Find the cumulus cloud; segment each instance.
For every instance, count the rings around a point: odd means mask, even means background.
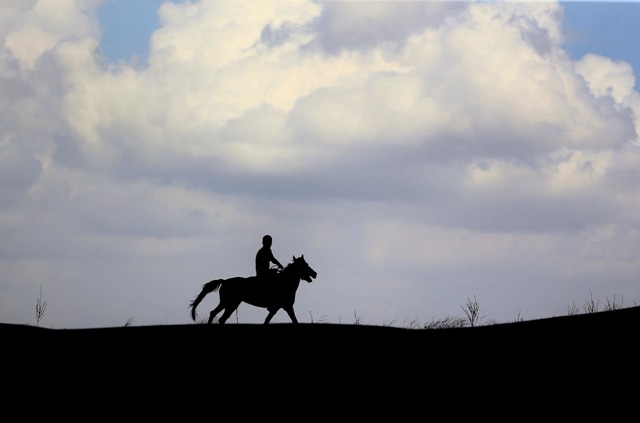
[[[54,0],[28,0],[19,2],[9,2],[2,6],[2,27],[0,31],[5,49],[4,55],[15,57],[23,69],[32,69],[38,59],[42,54],[51,50],[62,40],[90,35],[96,38],[99,34],[99,28],[93,13],[102,0],[71,0],[62,3]]]
[[[556,291],[530,274],[533,262],[569,291],[611,273],[621,289],[631,293],[628,277],[639,264],[626,251],[638,251],[638,118],[640,100],[634,88],[634,71],[628,64],[592,54],[573,62],[563,49],[562,8],[558,3],[345,2],[165,2],[158,11],[161,26],[151,37],[148,67],[109,63],[99,54],[99,28],[94,16],[98,1],[74,1],[52,11],[52,1],[37,0],[0,5],[0,16],[11,18],[0,28],[0,230],[5,236],[2,266],[13,279],[3,283],[3,290],[19,291],[23,260],[42,260],[44,270],[27,278],[32,286],[45,274],[64,287],[68,262],[82,259],[88,264],[71,266],[85,299],[99,294],[90,276],[107,261],[118,264],[117,278],[98,277],[101,284],[113,284],[113,296],[130,297],[163,286],[162,305],[179,322],[182,310],[171,305],[173,297],[190,295],[170,280],[179,269],[193,290],[206,278],[251,274],[255,245],[266,232],[273,232],[275,256],[303,253],[328,276],[324,287],[318,278],[317,299],[301,299],[301,306],[336,314],[356,308],[369,310],[380,320],[397,318],[405,303],[449,313],[432,298],[437,294],[460,303],[475,290],[500,298],[522,292],[540,293],[538,307]],[[103,305],[92,323],[114,322],[107,305]],[[598,271],[565,271],[588,262],[601,264]],[[162,260],[166,275],[159,276],[154,266]]]
[[[398,3],[390,2],[367,1],[369,2],[324,2],[322,13],[313,21],[313,26],[317,33],[316,41],[326,52],[335,53],[345,50],[358,50],[374,48],[398,48],[402,46],[410,35],[421,32],[427,27],[435,27],[442,24],[447,17],[451,16],[453,12],[468,7],[464,2],[409,2],[398,7]]]

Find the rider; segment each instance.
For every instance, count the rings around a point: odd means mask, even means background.
[[[269,235],[265,235],[262,240],[263,247],[259,250],[256,256],[255,261],[256,273],[257,277],[262,278],[267,278],[273,274],[268,265],[272,262],[277,265],[279,269],[282,269],[283,267],[277,259],[275,259],[271,250],[272,241],[272,237]]]

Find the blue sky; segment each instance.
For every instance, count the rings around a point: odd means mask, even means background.
[[[565,30],[567,37],[566,50],[575,61],[588,53],[592,53],[608,57],[614,60],[624,60],[631,64],[635,70],[640,69],[640,53],[635,40],[640,40],[640,3],[636,2],[560,2],[565,8]]]
[[[110,60],[116,63],[120,60],[129,61],[133,56],[138,55],[145,59],[148,54],[149,40],[151,34],[159,27],[159,20],[156,12],[163,0],[111,0],[103,3],[99,8],[97,13],[102,33],[100,46],[102,54]]]
[[[85,327],[156,324],[189,322],[188,304],[207,280],[254,274],[254,258],[266,233],[273,237],[272,251],[282,265],[303,254],[319,278],[300,287],[295,308],[299,319],[349,323],[356,312],[364,323],[378,324],[459,316],[468,298],[477,297],[483,315],[501,322],[566,314],[568,304],[582,305],[592,291],[595,301],[624,297],[624,306],[640,301],[640,99],[635,78],[640,68],[637,48],[639,3],[315,2],[311,1],[165,2],[154,0],[37,0],[29,2],[0,2],[0,252],[0,323],[33,323],[33,305],[41,290],[48,305],[41,327]],[[241,324],[263,321],[266,311],[244,305],[238,310]],[[214,295],[201,304],[201,316],[217,304]],[[290,321],[281,311],[273,322]]]

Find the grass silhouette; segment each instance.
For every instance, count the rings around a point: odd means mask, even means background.
[[[494,319],[483,322],[485,316],[480,316],[480,306],[475,295],[473,300],[467,297],[467,303],[461,307],[466,317],[448,316],[444,318],[435,318],[430,322],[422,324],[418,318],[403,322],[401,329],[426,330],[452,329],[502,324]],[[593,314],[614,311],[623,309],[624,295],[619,303],[616,300],[616,293],[611,300],[605,295],[606,303],[601,311],[598,299],[594,300],[593,295],[590,289],[590,297],[582,307],[584,314]],[[42,288],[36,306],[36,327],[44,314],[47,302],[42,300]],[[331,324],[326,315],[322,315],[318,320],[314,320],[313,314],[309,310],[310,324]],[[574,302],[567,307],[567,316],[575,316],[580,315],[580,308]],[[363,323],[363,319],[354,308],[354,319],[352,323],[346,325],[361,326],[371,326]],[[198,317],[191,325],[207,325],[207,318]],[[517,318],[509,323],[520,323],[525,321],[521,316],[519,311]],[[392,327],[397,318],[388,323],[383,322],[381,327]],[[124,327],[131,327],[133,323],[133,316],[126,321]],[[239,324],[238,312],[236,308],[236,324]],[[338,324],[342,325],[341,317],[338,317]],[[212,323],[217,324],[219,319],[215,318]],[[633,301],[635,307],[639,307],[637,303]]]
[[[612,311],[617,310],[622,308],[622,304],[624,299],[623,295],[620,304],[616,304],[615,299],[615,294],[614,294],[612,303],[609,301],[608,296],[605,295],[605,296],[607,303],[604,308],[604,311]]]
[[[435,318],[430,322],[421,324],[417,318],[407,321],[405,320],[402,326],[403,329],[424,329],[428,330],[435,329],[452,329],[469,327],[488,326],[495,325],[501,323],[493,319],[483,322],[485,316],[480,315],[480,306],[475,295],[473,300],[467,299],[467,304],[461,307],[466,317],[450,316],[440,319]],[[609,300],[608,296],[605,296],[607,303],[601,311],[599,309],[599,300],[594,300],[590,290],[590,299],[586,301],[583,307],[585,314],[590,314],[618,310],[622,309],[623,296],[619,304],[616,301],[616,294],[613,295],[613,300]],[[580,314],[580,308],[576,306],[574,301],[567,309],[567,316],[575,316]],[[362,317],[357,315],[354,309],[354,320],[353,325],[358,326],[363,325],[362,321]],[[517,318],[509,323],[519,323],[525,321],[519,312]],[[390,326],[397,320],[394,320],[389,323],[382,323],[383,327]],[[310,311],[311,323],[315,323]],[[342,323],[339,317],[340,325]],[[328,323],[326,320],[322,323]]]
[[[422,324],[418,318],[403,322],[401,329],[426,330],[449,329],[496,325],[501,323],[492,319],[483,322],[485,316],[480,315],[480,306],[475,295],[473,300],[467,299],[467,304],[461,307],[466,317],[452,316],[447,316],[441,319],[435,318],[430,322]],[[606,304],[601,311],[599,305],[599,300],[594,301],[592,293],[590,290],[590,299],[585,301],[583,306],[584,314],[592,314],[623,309],[623,296],[619,304],[616,301],[616,296],[614,293],[612,301],[605,294]],[[314,320],[313,314],[309,310],[310,320],[310,324],[331,324],[326,315],[322,315],[318,320]],[[363,321],[363,317],[358,315],[356,310],[354,310],[354,319],[352,323],[345,323],[346,325],[361,326],[367,326]],[[575,316],[580,314],[580,308],[574,303],[567,307],[567,316]],[[515,320],[507,323],[519,323],[525,321],[519,312]],[[207,318],[199,318],[192,324],[207,324]],[[381,327],[392,327],[397,318],[388,323],[383,322]],[[343,325],[342,320],[338,316],[338,324]],[[213,324],[217,324],[217,319],[214,319]],[[238,323],[237,313],[236,309],[236,323]]]

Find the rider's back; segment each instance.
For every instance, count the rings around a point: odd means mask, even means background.
[[[263,246],[256,255],[255,264],[256,270],[256,274],[258,277],[269,276],[269,264],[273,256],[271,249],[269,247]]]

